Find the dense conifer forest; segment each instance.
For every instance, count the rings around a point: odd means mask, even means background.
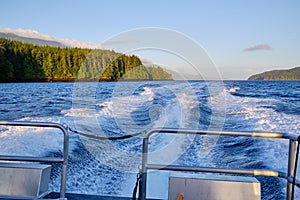
[[[77,48],[68,48],[44,46],[40,46],[22,42],[0,38],[0,82],[17,82],[54,81],[98,81],[141,80],[171,80],[172,76],[165,71],[161,67],[151,66],[144,66],[139,58],[134,55],[127,55],[108,50],[97,50]]]

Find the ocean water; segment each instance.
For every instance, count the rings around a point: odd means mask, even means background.
[[[70,141],[67,192],[123,196],[130,196],[134,187],[137,173],[141,164],[141,151],[143,135],[151,129],[160,127],[236,131],[272,131],[299,134],[300,104],[300,82],[293,81],[182,81],[152,82],[81,83],[0,83],[0,120],[41,121],[61,123],[71,128],[88,134],[109,137],[116,137],[131,134],[140,133],[140,135],[125,140],[109,141],[89,139],[70,131]],[[150,150],[149,159],[152,163],[185,165],[192,166],[227,167],[249,169],[271,169],[287,171],[288,142],[284,140],[263,139],[240,137],[179,136],[171,135],[156,135],[151,138],[149,146]],[[59,131],[51,129],[11,127],[2,126],[0,130],[0,154],[9,155],[60,156],[62,151],[62,135]],[[151,172],[148,179],[148,197],[167,199],[168,177],[171,172]],[[285,180],[278,178],[257,177],[261,183],[263,199],[284,199],[286,184]],[[59,191],[60,178],[60,165],[54,165],[52,171],[50,189],[54,191]],[[297,188],[295,198],[300,200],[300,193]]]

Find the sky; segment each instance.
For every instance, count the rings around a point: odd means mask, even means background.
[[[75,40],[94,43],[102,43],[112,38],[118,38],[118,35],[138,29],[152,27],[170,30],[191,40],[203,49],[214,64],[223,79],[246,79],[252,74],[275,69],[285,69],[300,66],[300,20],[300,1],[294,0],[248,0],[218,0],[173,1],[161,0],[142,1],[133,0],[129,1],[113,0],[0,0],[0,28],[34,30],[55,38]],[[135,54],[155,63],[165,65],[177,65],[167,60],[173,58],[162,52],[159,56],[157,52],[136,51]],[[176,48],[180,49],[182,44],[180,40],[176,42]],[[131,42],[138,41],[132,33]],[[181,65],[189,62],[177,62]],[[163,42],[161,37],[156,40]],[[202,69],[204,74],[208,69]],[[186,71],[190,71],[187,66]]]

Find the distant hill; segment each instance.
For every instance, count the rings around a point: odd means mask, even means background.
[[[248,78],[248,80],[300,80],[300,67],[296,67],[291,69],[285,70],[274,70],[265,72],[258,74],[253,75]]]
[[[8,33],[0,32],[0,38],[3,38],[7,39],[20,41],[26,43],[28,43],[36,45],[44,46],[59,47],[67,47],[67,46],[59,42],[55,41],[41,39],[35,38],[26,37],[20,36],[16,34],[12,33]]]

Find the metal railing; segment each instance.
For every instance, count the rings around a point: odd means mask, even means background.
[[[163,170],[180,171],[203,172],[215,173],[236,174],[244,175],[261,176],[270,176],[283,178],[287,180],[286,200],[294,200],[294,187],[295,185],[300,188],[300,181],[296,180],[296,171],[298,159],[298,153],[299,149],[295,147],[297,143],[299,148],[299,135],[282,133],[264,132],[231,132],[213,131],[209,131],[181,129],[155,129],[148,132],[145,136],[143,140],[142,171],[142,181],[141,188],[142,186],[141,199],[146,200],[147,176],[147,170]],[[285,139],[289,140],[289,151],[288,166],[287,173],[277,171],[273,170],[250,169],[231,169],[221,168],[199,167],[182,166],[174,165],[167,165],[169,166],[148,163],[148,145],[150,137],[155,133],[157,134],[161,133],[168,134],[190,134],[207,135],[230,136],[260,137],[261,138],[276,138]]]
[[[148,132],[143,139],[142,172],[142,185],[141,199],[146,200],[147,174],[147,170],[165,170],[180,171],[203,172],[217,173],[236,174],[258,176],[270,176],[283,178],[287,180],[286,200],[294,200],[294,186],[300,187],[300,181],[296,179],[296,170],[298,159],[298,149],[295,145],[299,144],[300,139],[299,135],[282,133],[264,132],[237,132],[207,131],[183,129],[155,129]],[[230,136],[258,137],[265,138],[276,138],[289,140],[289,153],[287,173],[272,170],[250,169],[231,169],[221,168],[199,167],[182,166],[172,165],[164,166],[166,165],[152,164],[148,164],[148,145],[150,137],[155,133],[174,134],[188,134],[207,135]],[[0,155],[0,160],[7,161],[41,162],[58,163],[62,163],[62,169],[60,193],[60,198],[65,198],[68,157],[69,137],[67,130],[63,125],[57,123],[35,122],[30,122],[16,121],[10,122],[0,121],[0,126],[20,126],[35,127],[56,128],[61,130],[64,135],[63,154],[62,158],[41,157],[21,156],[14,156]]]
[[[6,122],[8,121],[0,121],[0,125],[3,126],[17,126],[36,127],[55,128],[59,129],[63,132],[64,136],[63,153],[63,154],[62,158],[43,157],[21,156],[14,156],[0,155],[0,161],[13,161],[34,162],[38,162],[57,163],[62,163],[61,188],[60,186],[60,198],[65,198],[66,187],[67,169],[68,159],[69,137],[68,133],[66,129],[63,125],[57,123],[35,122],[12,121]]]

